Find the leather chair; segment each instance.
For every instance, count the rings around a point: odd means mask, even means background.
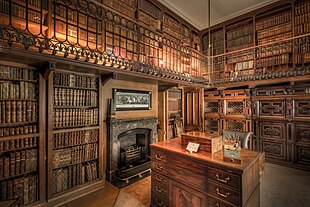
[[[223,134],[223,139],[239,139],[241,142],[241,147],[245,149],[249,149],[249,143],[250,137],[252,133],[253,132],[245,132],[233,131],[223,130],[222,136]]]

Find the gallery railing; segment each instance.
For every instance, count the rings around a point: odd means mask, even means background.
[[[207,73],[203,75],[209,80],[211,85],[218,85],[227,84],[235,82],[243,82],[290,77],[299,76],[310,75],[310,34],[307,34],[296,37],[248,48],[219,55],[213,56],[210,60],[210,68],[208,71],[208,61],[205,65]]]
[[[129,20],[122,15],[116,13],[111,11],[105,7],[90,0],[0,0],[0,40],[5,43],[11,46],[21,46],[28,50],[33,50],[39,52],[87,62],[99,65],[113,67],[117,70],[128,70],[147,74],[160,77],[184,81],[195,83],[206,84],[206,80],[201,76],[200,67],[202,63],[206,58],[200,52],[182,44],[171,40],[159,33],[155,29],[143,27],[136,22]]]
[[[173,41],[157,31],[154,27],[145,27],[91,0],[0,0],[0,42],[13,46],[25,47],[25,49],[95,64],[102,66],[113,67],[117,71],[126,70],[150,75],[158,77],[207,85],[218,85],[235,82],[241,82],[303,75],[309,73],[310,52],[309,43],[310,34],[287,39],[214,56],[210,58],[210,64],[208,64],[208,58],[198,51],[179,42]]]

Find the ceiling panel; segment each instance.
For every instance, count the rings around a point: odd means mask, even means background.
[[[246,13],[274,2],[279,0],[211,0],[211,26]],[[208,0],[157,0],[164,5],[196,27],[201,30],[208,27]]]

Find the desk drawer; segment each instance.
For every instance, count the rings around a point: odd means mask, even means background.
[[[162,162],[153,161],[152,160],[151,165],[152,172],[157,172],[163,174],[165,174],[165,176],[167,172],[168,172],[166,163]]]
[[[169,206],[169,202],[168,195],[164,195],[158,194],[152,191],[151,202],[151,206],[154,207],[167,207]]]
[[[156,149],[152,149],[151,152],[151,157],[152,161],[165,162],[167,162],[167,159],[166,154],[161,151]]]
[[[168,178],[155,172],[152,172],[151,180],[152,184],[152,189],[154,185],[155,186],[159,186],[157,187],[160,188],[158,189],[156,188],[155,187],[155,191],[156,189],[160,191],[159,189],[167,189],[168,189]]]
[[[229,189],[220,185],[216,184],[212,182],[208,182],[208,193],[220,199],[233,204],[239,206],[240,202],[240,196],[239,192],[232,190]]]
[[[241,181],[240,176],[228,172],[223,171],[213,168],[208,168],[207,172],[207,176],[209,180],[210,179],[216,182],[223,184],[223,185],[232,187],[238,190],[240,189]]]
[[[205,176],[202,176],[198,174],[193,173],[193,171],[187,170],[183,168],[175,167],[171,167],[170,165],[169,172],[169,176],[173,179],[178,182],[192,187],[201,191],[206,191],[206,186],[207,180]]]
[[[235,206],[226,203],[220,200],[214,198],[210,196],[208,198],[208,207],[233,207]]]
[[[198,175],[205,176],[206,166],[197,162],[192,161],[194,160],[189,160],[185,158],[173,156],[169,156],[168,159],[169,163],[169,167],[172,168],[181,168],[190,171],[193,175],[193,173]]]

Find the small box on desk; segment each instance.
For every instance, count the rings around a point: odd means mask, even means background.
[[[222,150],[222,137],[221,135],[217,135],[209,134],[201,132],[186,132],[188,133],[183,133],[181,134],[181,138],[182,148],[186,148],[189,142],[191,142],[199,144],[199,150],[207,152],[214,153],[219,151]]]

